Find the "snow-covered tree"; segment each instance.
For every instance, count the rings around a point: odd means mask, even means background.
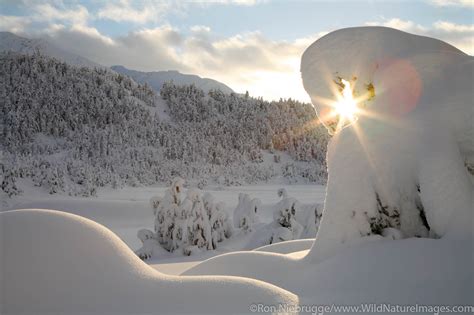
[[[295,217],[297,222],[304,228],[299,238],[315,238],[318,230],[322,215],[323,207],[324,209],[324,204],[313,204],[309,205],[300,205]]]
[[[217,248],[218,243],[232,235],[232,227],[227,213],[224,209],[225,205],[221,202],[216,203],[212,195],[207,193],[202,197],[200,192],[195,189],[189,189],[186,194],[185,198],[182,197],[183,191],[184,180],[180,178],[175,178],[172,183],[171,187],[165,192],[164,196],[155,196],[151,198],[150,202],[155,218],[155,232],[147,230],[140,230],[137,235],[144,245],[136,252],[141,258],[146,259],[158,252],[157,246],[170,252],[181,250],[184,254],[189,255],[204,250],[212,250]]]
[[[178,86],[169,81],[160,90],[162,99],[147,86],[138,84],[126,76],[104,69],[79,68],[39,54],[25,55],[3,52],[0,56],[0,79],[3,99],[0,121],[0,145],[6,165],[17,165],[19,172],[12,176],[31,178],[35,185],[44,187],[53,193],[65,192],[75,195],[92,196],[99,187],[109,186],[113,187],[147,185],[170,182],[175,176],[181,176],[200,189],[213,182],[228,185],[265,182],[273,177],[282,175],[287,182],[299,181],[324,183],[326,176],[325,154],[328,137],[321,127],[314,128],[310,122],[317,118],[313,107],[290,99],[270,102],[261,99],[214,91],[207,94],[194,86]],[[285,163],[262,163],[268,150],[286,157]],[[68,184],[62,186],[54,171]]]
[[[22,193],[21,189],[18,188],[16,183],[16,179],[15,172],[11,170],[7,170],[3,175],[3,179],[1,183],[1,189],[10,197],[21,194]]]
[[[243,193],[239,193],[238,200],[238,204],[233,213],[233,218],[234,226],[248,232],[252,231],[253,225],[259,221],[258,216],[258,210],[261,205],[260,199],[256,198],[251,199],[250,195]]]
[[[303,231],[303,227],[296,219],[296,214],[301,211],[299,202],[294,198],[288,196],[287,190],[283,188],[278,191],[278,196],[282,198],[274,207],[273,212],[272,234],[270,240],[270,244],[299,238]]]

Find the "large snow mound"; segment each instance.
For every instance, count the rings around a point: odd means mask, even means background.
[[[134,314],[153,313],[168,314],[199,313],[203,314],[218,313],[250,313],[249,305],[257,301],[267,304],[289,303],[294,305],[299,301],[294,294],[258,280],[230,277],[194,277],[186,278],[163,275],[141,261],[116,235],[106,228],[90,220],[71,214],[49,210],[14,210],[0,213],[1,261],[1,269],[0,278],[2,286],[0,298],[1,314],[18,313],[91,313]]]
[[[310,254],[316,262],[335,254],[341,245],[371,234],[385,235],[388,228],[402,237],[448,237],[452,239],[466,239],[471,237],[473,229],[472,185],[468,171],[474,164],[474,104],[472,90],[474,59],[448,44],[436,39],[414,35],[385,27],[357,27],[335,31],[319,39],[303,52],[301,70],[304,87],[310,96],[318,114],[329,130],[335,133],[328,146],[327,162],[329,175],[324,209],[316,240]],[[358,108],[354,112],[355,119],[348,119],[338,111],[340,97],[348,83]]]
[[[301,70],[304,87],[312,99],[315,105],[319,103],[320,98],[333,98],[332,80],[336,72],[341,77],[350,80],[356,75],[357,79],[352,86],[354,90],[362,90],[365,84],[371,83],[375,74],[384,63],[399,59],[408,59],[418,56],[428,71],[433,71],[442,59],[446,60],[455,56],[469,57],[457,48],[440,40],[428,37],[411,34],[386,27],[354,27],[338,30],[330,33],[316,41],[306,49],[302,57]],[[439,54],[438,59],[432,54]]]
[[[294,254],[285,255],[262,252],[242,252],[226,254],[209,259],[185,271],[182,275],[228,275],[250,277],[271,283],[298,294],[301,304],[338,304],[383,303],[400,304],[467,305],[472,303],[472,295],[474,288],[474,259],[472,253],[474,249],[472,240],[455,242],[451,241],[413,238],[397,241],[382,240],[354,245],[334,256],[317,264],[313,264],[307,259],[299,259]]]

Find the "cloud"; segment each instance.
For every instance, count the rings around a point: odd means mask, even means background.
[[[408,32],[416,32],[414,31],[422,32],[426,31],[426,28],[422,26],[411,21],[399,19],[400,18],[393,18],[391,19],[382,21],[374,22],[367,22],[366,25],[373,26],[384,26],[393,28]]]
[[[111,20],[117,22],[129,22],[143,25],[152,22],[156,23],[162,21],[167,14],[174,12],[182,13],[187,11],[192,6],[230,5],[251,6],[266,2],[262,0],[177,0],[173,1],[169,0],[156,1],[148,0],[135,1],[127,0],[117,0],[119,1],[108,2],[97,11],[97,18],[100,19]]]
[[[185,0],[181,0],[181,2],[190,4],[211,5],[231,5],[248,6],[252,6],[260,4],[269,2],[269,0]]]
[[[267,99],[274,99],[291,97],[307,101],[308,99],[302,87],[299,70],[300,57],[306,47],[317,38],[320,34],[291,41],[275,41],[267,38],[259,32],[250,32],[227,37],[219,37],[206,26],[194,26],[190,28],[191,32],[182,31],[169,25],[152,28],[146,28],[128,33],[127,35],[113,38],[108,37],[93,28],[82,25],[76,25],[68,27],[56,27],[43,34],[48,40],[60,47],[99,63],[108,66],[117,64],[141,71],[176,70],[186,73],[192,73],[222,81],[238,92],[244,92],[248,90],[251,95],[262,96]]]
[[[172,6],[171,2],[165,1],[138,1],[132,2],[128,0],[121,0],[117,2],[108,2],[98,11],[97,16],[100,19],[106,19],[118,22],[130,22],[138,24],[145,24],[149,22],[159,22],[168,11],[171,10]],[[134,6],[138,3],[138,7]]]
[[[474,1],[470,0],[431,0],[430,3],[434,4],[434,5],[442,7],[451,6],[470,7],[474,7]]]
[[[15,33],[24,33],[25,30],[30,23],[31,23],[29,19],[23,17],[15,16],[0,15],[0,30],[7,31]]]
[[[31,14],[23,16],[12,16],[0,15],[0,30],[21,34],[27,33],[38,34],[46,32],[54,32],[67,26],[81,26],[86,28],[91,16],[87,8],[81,5],[66,7],[59,1],[53,2],[56,4],[46,3],[37,3],[34,1],[20,1],[23,6],[28,6]]]
[[[190,29],[192,32],[199,33],[209,33],[211,31],[210,27],[202,25],[195,25],[190,28]]]
[[[443,31],[449,33],[462,33],[473,34],[474,32],[474,25],[466,25],[456,24],[449,22],[443,21],[439,21],[435,23],[434,24],[434,28],[437,30]]]
[[[440,39],[471,55],[474,54],[474,25],[470,24],[457,24],[446,21],[437,21],[429,26],[422,26],[411,21],[398,19],[399,18],[394,18],[390,19],[383,19],[379,21],[365,23],[368,25],[373,25],[385,26],[420,35],[428,36]]]
[[[40,4],[33,7],[34,14],[32,16],[32,20],[39,22],[44,22],[51,23],[59,21],[64,22],[69,24],[73,24],[86,25],[90,17],[90,15],[87,8],[81,5],[69,8],[59,8],[48,3],[46,4]]]

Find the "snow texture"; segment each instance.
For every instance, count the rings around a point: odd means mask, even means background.
[[[361,27],[338,30],[319,39],[306,50],[302,57],[301,70],[304,85],[321,119],[329,109],[325,99],[335,99],[339,80],[344,79],[351,81],[354,97],[369,96],[359,104],[360,110],[357,121],[337,133],[330,141],[327,158],[329,177],[322,222],[315,242],[309,254],[314,261],[320,261],[335,253],[343,244],[371,234],[384,234],[384,228],[398,229],[397,237],[429,236],[462,239],[469,238],[473,230],[472,186],[466,165],[472,165],[474,153],[474,111],[472,89],[474,59],[442,41],[381,27]]]
[[[1,271],[0,276],[2,287],[0,302],[2,314],[26,313],[73,314],[147,314],[155,313],[166,314],[238,314],[249,313],[249,305],[257,301],[270,304],[286,303],[297,304],[298,300],[294,294],[258,280],[230,277],[178,277],[161,274],[145,264],[110,230],[92,221],[75,215],[57,211],[45,210],[14,210],[0,213],[1,239]]]
[[[426,239],[382,240],[378,236],[367,237],[364,242],[354,242],[328,259],[315,264],[303,257],[308,251],[298,251],[285,255],[267,252],[235,252],[214,257],[190,268],[182,275],[229,275],[253,278],[269,282],[298,295],[302,304],[345,305],[358,305],[362,303],[385,303],[406,305],[410,304],[429,305],[472,305],[474,265],[472,240],[459,241]],[[295,241],[295,251],[300,249]]]

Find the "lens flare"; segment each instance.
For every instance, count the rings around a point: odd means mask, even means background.
[[[358,111],[357,102],[354,98],[352,89],[350,84],[347,80],[341,79],[342,84],[344,87],[341,94],[342,94],[338,101],[334,104],[334,108],[337,113],[340,117],[340,119],[344,119],[351,122],[355,120],[355,115]]]

